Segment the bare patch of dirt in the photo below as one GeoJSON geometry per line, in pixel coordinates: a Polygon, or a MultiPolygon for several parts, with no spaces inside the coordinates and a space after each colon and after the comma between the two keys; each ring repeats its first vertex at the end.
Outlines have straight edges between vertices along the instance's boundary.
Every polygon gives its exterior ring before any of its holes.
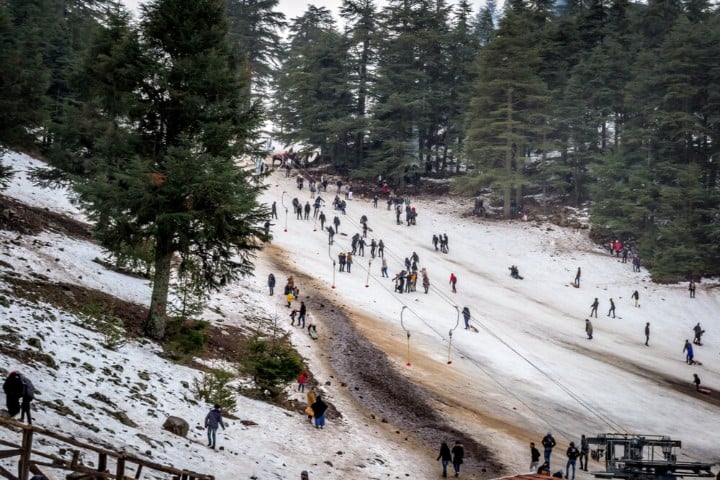
{"type": "MultiPolygon", "coordinates": [[[[503,474],[503,467],[494,457],[491,451],[463,430],[460,422],[449,423],[437,408],[435,393],[413,382],[396,368],[399,359],[390,359],[384,351],[404,351],[396,345],[386,349],[374,343],[379,341],[392,342],[387,336],[379,338],[377,334],[370,340],[366,334],[371,331],[382,332],[382,328],[373,328],[374,321],[369,317],[347,312],[321,293],[315,286],[315,281],[303,272],[295,270],[292,265],[279,259],[288,257],[281,254],[281,250],[276,248],[278,254],[274,256],[278,268],[302,280],[309,309],[322,315],[324,327],[330,334],[319,339],[324,352],[329,352],[329,362],[339,378],[347,379],[348,389],[358,402],[376,416],[379,420],[388,422],[417,444],[430,451],[436,450],[442,440],[460,440],[465,447],[468,472],[483,472],[469,478],[494,478],[503,474]]],[[[443,394],[442,401],[448,400],[448,396],[443,394]]],[[[451,409],[457,407],[453,401],[451,409]]],[[[415,362],[425,360],[415,358],[415,362]]]]}
{"type": "Polygon", "coordinates": [[[0,195],[0,230],[16,231],[21,234],[36,234],[42,231],[50,231],[88,241],[91,237],[92,227],[62,214],[45,209],[29,206],[7,196],[0,195]]]}

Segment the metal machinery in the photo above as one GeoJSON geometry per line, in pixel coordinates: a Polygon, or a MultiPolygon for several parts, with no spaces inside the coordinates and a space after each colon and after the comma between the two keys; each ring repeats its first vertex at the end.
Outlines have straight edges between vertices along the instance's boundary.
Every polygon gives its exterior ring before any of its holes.
{"type": "Polygon", "coordinates": [[[600,462],[604,455],[605,461],[605,472],[592,472],[597,478],[616,479],[649,480],[673,480],[679,477],[714,477],[711,468],[712,464],[695,462],[677,462],[677,452],[682,443],[678,440],[672,440],[669,436],[609,433],[587,438],[591,451],[591,457],[600,462]]]}

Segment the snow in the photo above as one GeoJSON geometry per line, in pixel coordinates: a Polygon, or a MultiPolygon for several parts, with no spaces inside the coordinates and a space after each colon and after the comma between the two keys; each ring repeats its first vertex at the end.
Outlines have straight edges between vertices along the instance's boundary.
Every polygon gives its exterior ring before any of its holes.
{"type": "MultiPolygon", "coordinates": [[[[707,282],[698,285],[697,298],[689,299],[685,284],[659,286],[588,241],[587,231],[562,228],[531,219],[527,222],[488,221],[464,215],[473,207],[450,194],[438,200],[411,199],[418,212],[417,226],[395,225],[395,214],[356,195],[343,216],[331,208],[335,187],[322,194],[329,222],[336,213],[342,222],[333,246],[328,249],[327,234],[288,213],[286,233],[284,204],[297,197],[304,202],[315,197],[279,172],[270,176],[264,202],[276,201],[280,218],[273,221],[273,247],[258,256],[255,276],[241,281],[212,298],[205,318],[220,325],[242,325],[257,315],[288,330],[328,399],[344,416],[318,431],[302,415],[239,396],[238,418],[259,423],[250,427],[229,419],[227,430],[218,432],[221,451],[207,450],[201,425],[209,405],[197,404],[188,388],[200,372],[162,360],[157,346],[148,341],[132,342],[116,351],[101,348],[101,335],[78,318],[47,305],[39,306],[17,299],[0,306],[3,328],[14,328],[22,338],[41,337],[43,351],[56,358],[57,370],[19,363],[1,354],[3,367],[28,373],[40,392],[34,406],[34,422],[98,444],[111,444],[159,463],[215,474],[216,478],[299,478],[301,470],[308,470],[311,478],[435,478],[440,472],[435,450],[406,443],[393,426],[376,420],[355,400],[334,373],[324,352],[302,332],[289,326],[283,296],[267,296],[266,275],[274,271],[281,291],[286,273],[277,269],[282,262],[313,277],[312,284],[300,285],[301,293],[323,295],[357,315],[358,329],[384,350],[402,373],[434,394],[441,413],[486,446],[507,466],[507,474],[524,473],[529,462],[528,444],[552,430],[559,444],[555,457],[582,434],[621,432],[669,435],[684,442],[679,460],[717,462],[720,425],[717,407],[697,395],[689,385],[697,372],[706,387],[720,389],[717,289],[707,282]],[[350,251],[350,235],[360,231],[359,220],[363,213],[369,217],[370,237],[383,238],[391,279],[414,250],[431,276],[431,293],[394,294],[391,280],[381,278],[379,258],[369,264],[369,246],[365,258],[356,256],[352,274],[335,272],[333,286],[332,261],[341,250],[350,251]],[[701,365],[687,366],[681,349],[697,321],[706,329],[703,346],[694,348],[701,365]],[[130,428],[98,410],[107,406],[87,395],[102,392],[139,425],[130,428]],[[186,440],[164,431],[160,426],[170,414],[184,418],[192,424],[186,440]],[[447,364],[449,332],[458,322],[458,310],[468,305],[479,333],[463,330],[462,317],[452,335],[451,364],[447,364]],[[592,341],[586,338],[583,324],[595,296],[601,301],[592,341]],[[430,241],[434,233],[449,235],[450,254],[435,252],[430,241]],[[60,416],[45,405],[59,399],[82,417],[60,416]],[[411,334],[411,366],[407,367],[407,337],[399,321],[404,306],[403,322],[411,334]],[[516,263],[525,280],[512,280],[507,267],[516,263]],[[458,276],[458,293],[452,294],[447,282],[451,272],[458,276]],[[570,286],[578,266],[582,267],[581,289],[570,286]],[[650,347],[644,346],[644,323],[651,322],[650,347]],[[617,318],[606,317],[610,298],[615,299],[617,318]],[[634,308],[631,293],[638,289],[642,308],[634,308]],[[99,427],[97,434],[82,425],[82,421],[99,427]],[[90,412],[78,400],[96,407],[90,412]],[[671,382],[688,388],[670,388],[671,382]]],[[[73,283],[111,293],[125,300],[148,304],[150,291],[149,282],[117,274],[92,261],[105,253],[90,243],[45,232],[36,237],[0,231],[0,259],[3,270],[25,277],[42,273],[52,281],[73,283]]],[[[40,190],[27,179],[27,169],[42,164],[26,155],[8,152],[1,159],[19,172],[4,193],[29,204],[79,216],[64,190],[40,190]]],[[[321,313],[309,311],[322,336],[325,332],[321,313]]],[[[462,476],[481,479],[483,473],[466,471],[462,476]]]]}

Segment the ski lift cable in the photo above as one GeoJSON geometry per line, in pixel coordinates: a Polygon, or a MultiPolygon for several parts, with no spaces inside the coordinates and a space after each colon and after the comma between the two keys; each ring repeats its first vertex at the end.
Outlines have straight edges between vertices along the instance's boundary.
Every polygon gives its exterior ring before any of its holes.
{"type": "MultiPolygon", "coordinates": [[[[556,385],[579,405],[603,423],[613,429],[627,433],[627,429],[614,422],[606,415],[599,413],[597,407],[593,407],[586,402],[569,388],[551,376],[531,360],[525,356],[481,322],[476,317],[471,317],[471,321],[481,326],[484,330],[546,378],[556,385]]],[[[550,427],[557,429],[557,427],[551,425],[541,416],[535,413],[534,409],[511,390],[498,381],[479,361],[470,356],[462,349],[455,347],[460,352],[477,368],[509,395],[524,406],[539,419],[550,427]]],[[[381,281],[366,268],[358,262],[359,267],[394,299],[420,321],[440,338],[445,341],[443,333],[432,324],[425,320],[415,311],[386,287],[381,281]]],[[[450,305],[457,308],[457,304],[443,291],[431,284],[430,288],[443,300],[450,305]]],[[[399,256],[393,253],[392,249],[384,248],[383,255],[387,254],[396,261],[403,263],[399,256]]],[[[350,216],[346,214],[345,222],[356,228],[361,229],[359,222],[355,222],[350,216]]],[[[568,440],[571,438],[567,435],[562,435],[568,440]]]]}

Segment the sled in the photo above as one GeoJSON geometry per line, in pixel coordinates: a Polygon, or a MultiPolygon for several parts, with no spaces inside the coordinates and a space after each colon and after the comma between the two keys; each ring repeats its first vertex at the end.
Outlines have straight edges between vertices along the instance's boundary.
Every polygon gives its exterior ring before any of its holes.
{"type": "Polygon", "coordinates": [[[478,333],[479,333],[479,331],[475,326],[471,325],[470,324],[470,328],[473,332],[478,333]]]}
{"type": "Polygon", "coordinates": [[[712,391],[708,388],[704,387],[700,387],[696,390],[700,393],[708,395],[712,393],[712,391]]]}
{"type": "Polygon", "coordinates": [[[310,333],[309,331],[309,335],[313,340],[317,340],[319,337],[318,333],[315,331],[311,331],[310,333]]]}

